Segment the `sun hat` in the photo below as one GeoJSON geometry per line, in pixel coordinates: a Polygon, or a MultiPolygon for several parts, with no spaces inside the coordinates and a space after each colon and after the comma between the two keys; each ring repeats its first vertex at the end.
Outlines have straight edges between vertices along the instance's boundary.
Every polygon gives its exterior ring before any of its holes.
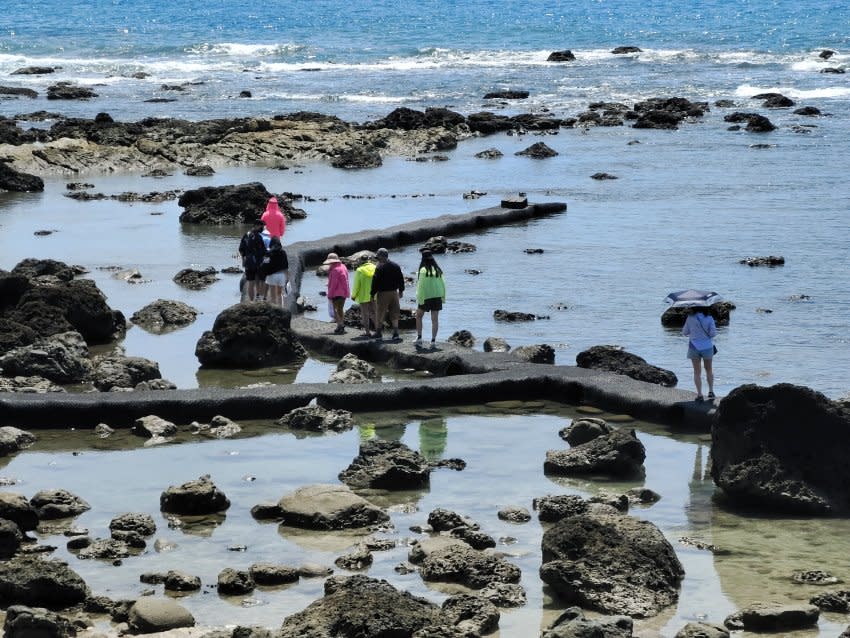
{"type": "Polygon", "coordinates": [[[341,263],[341,261],[336,253],[332,253],[334,252],[328,254],[325,260],[322,265],[330,265],[336,263],[341,263]]]}

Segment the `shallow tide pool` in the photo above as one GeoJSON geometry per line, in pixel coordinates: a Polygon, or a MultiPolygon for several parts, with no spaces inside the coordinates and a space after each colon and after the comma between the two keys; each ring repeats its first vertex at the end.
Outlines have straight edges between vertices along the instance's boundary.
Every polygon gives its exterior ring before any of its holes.
{"type": "MultiPolygon", "coordinates": [[[[804,602],[824,588],[792,584],[791,575],[794,570],[823,569],[845,580],[850,579],[850,522],[839,520],[765,518],[727,511],[713,501],[714,486],[708,475],[708,443],[704,435],[672,435],[660,426],[635,421],[621,427],[634,427],[647,450],[646,478],[629,481],[544,476],[542,469],[546,450],[567,446],[557,435],[578,413],[560,404],[535,402],[512,409],[489,406],[356,415],[357,429],[337,435],[297,435],[270,422],[246,422],[242,438],[218,441],[182,434],[180,443],[149,448],[125,429],[101,440],[90,431],[42,431],[34,447],[5,461],[0,477],[18,482],[4,489],[31,496],[40,489],[63,487],[87,500],[93,508],[64,526],[51,524],[38,534],[40,543],[58,546],[54,556],[67,560],[97,594],[133,599],[152,587],[139,582],[139,574],[177,569],[201,577],[203,590],[180,599],[202,625],[260,624],[272,628],[322,595],[322,579],[301,579],[297,584],[276,588],[260,588],[246,597],[219,596],[214,588],[218,573],[226,567],[246,569],[254,562],[273,562],[296,566],[308,562],[330,565],[364,536],[357,533],[316,533],[253,520],[250,507],[311,483],[337,483],[337,475],[356,456],[359,442],[373,436],[399,440],[431,459],[462,457],[467,463],[465,471],[434,470],[428,490],[393,493],[368,493],[367,497],[390,511],[393,529],[382,535],[398,541],[394,550],[374,553],[374,564],[366,573],[439,603],[453,588],[423,583],[418,574],[399,575],[392,568],[406,559],[410,541],[422,537],[408,528],[425,523],[429,512],[440,506],[469,516],[498,541],[498,548],[520,567],[529,602],[523,608],[502,610],[499,636],[532,636],[554,619],[565,605],[552,597],[538,577],[543,526],[536,520],[520,525],[499,521],[496,511],[511,504],[532,509],[532,498],[549,494],[571,493],[586,496],[646,485],[663,496],[654,506],[633,508],[630,514],[655,522],[673,545],[686,570],[679,604],[656,618],[637,622],[635,634],[671,636],[688,621],[699,619],[721,622],[726,615],[753,602],[763,600],[804,602]],[[151,514],[159,526],[147,549],[116,567],[105,561],[80,560],[66,549],[62,530],[70,526],[87,528],[92,537],[108,537],[108,521],[127,510],[151,514]],[[167,487],[198,478],[207,473],[233,503],[223,519],[173,528],[159,510],[159,496],[167,487]],[[678,542],[686,536],[725,550],[715,554],[678,542]],[[152,548],[155,538],[175,544],[175,549],[159,553],[152,548]]],[[[838,635],[849,622],[842,614],[824,614],[817,629],[793,635],[838,635]]]]}

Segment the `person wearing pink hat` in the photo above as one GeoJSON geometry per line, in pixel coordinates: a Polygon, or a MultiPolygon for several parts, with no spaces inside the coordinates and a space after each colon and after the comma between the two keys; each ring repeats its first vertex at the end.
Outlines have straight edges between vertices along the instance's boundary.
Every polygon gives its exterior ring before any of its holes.
{"type": "Polygon", "coordinates": [[[271,237],[282,238],[286,228],[286,222],[285,217],[281,211],[276,197],[272,196],[268,200],[265,211],[260,219],[265,225],[271,237]]]}

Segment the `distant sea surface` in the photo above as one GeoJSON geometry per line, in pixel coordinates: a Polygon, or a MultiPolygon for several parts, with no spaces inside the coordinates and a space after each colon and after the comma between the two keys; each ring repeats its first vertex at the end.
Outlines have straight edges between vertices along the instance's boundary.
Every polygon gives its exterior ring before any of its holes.
{"type": "MultiPolygon", "coordinates": [[[[850,152],[850,74],[820,72],[850,66],[850,3],[833,1],[485,1],[257,1],[4,0],[0,14],[0,85],[34,88],[39,98],[0,99],[0,116],[45,110],[88,119],[103,111],[124,122],[151,117],[202,119],[316,111],[355,121],[376,119],[399,107],[445,106],[466,114],[486,109],[505,114],[546,111],[557,117],[574,117],[596,101],[634,102],[648,98],[678,96],[711,104],[706,117],[669,132],[625,128],[562,129],[557,136],[500,135],[463,142],[444,162],[411,162],[389,157],[380,169],[347,173],[314,163],[287,172],[248,167],[221,171],[207,180],[182,176],[147,182],[136,175],[84,177],[103,192],[146,191],[260,180],[273,192],[301,192],[317,200],[303,203],[309,219],[291,224],[286,240],[295,241],[494,205],[502,195],[524,191],[532,201],[566,201],[568,214],[463,239],[478,244],[478,253],[443,258],[450,287],[440,337],[464,327],[480,338],[498,334],[514,345],[545,342],[555,345],[559,363],[573,364],[577,352],[592,345],[613,342],[678,373],[681,387],[692,387],[682,336],[662,329],[658,320],[667,292],[692,287],[716,289],[739,307],[719,336],[718,389],[724,393],[741,383],[794,381],[838,397],[850,390],[848,261],[850,205],[845,166],[850,152]],[[723,116],[735,110],[762,113],[778,127],[768,135],[729,130],[723,116]],[[99,96],[89,101],[47,101],[46,88],[59,80],[90,86],[99,96]],[[491,317],[496,307],[551,317],[525,325],[499,325],[491,317]],[[560,155],[541,162],[513,155],[541,138],[560,155]],[[787,265],[770,270],[738,264],[746,256],[784,255],[787,265]],[[793,108],[767,109],[752,95],[778,91],[796,102],[793,108]],[[505,102],[482,99],[486,92],[503,89],[528,90],[529,99],[505,102]],[[56,67],[49,75],[10,75],[26,65],[56,67]],[[499,161],[476,160],[473,153],[495,146],[505,153],[499,161]],[[547,63],[549,53],[569,48],[575,62],[547,63]],[[795,115],[798,106],[816,106],[824,117],[795,115]],[[488,194],[479,200],[463,200],[462,194],[474,189],[488,194]],[[638,46],[638,53],[612,55],[616,46],[638,46]],[[598,182],[589,176],[602,170],[619,178],[598,182]],[[543,255],[525,255],[526,247],[544,248],[543,255]],[[732,100],[734,107],[715,106],[717,100],[732,100]]],[[[188,264],[230,266],[241,229],[192,229],[179,226],[176,202],[154,205],[69,201],[63,183],[80,177],[50,178],[43,194],[0,196],[0,268],[9,269],[23,257],[44,256],[87,265],[113,305],[129,315],[156,297],[183,299],[205,312],[193,326],[169,336],[153,337],[133,328],[124,342],[128,352],[160,360],[163,374],[183,387],[203,384],[190,351],[221,308],[235,301],[235,282],[221,282],[205,293],[185,292],[170,277],[188,264]],[[150,283],[131,287],[96,269],[113,264],[139,268],[150,283]],[[40,229],[59,230],[46,238],[32,235],[40,229]]],[[[413,271],[418,259],[414,247],[398,254],[406,271],[413,271]]],[[[314,297],[324,282],[306,279],[306,293],[314,297]]]]}

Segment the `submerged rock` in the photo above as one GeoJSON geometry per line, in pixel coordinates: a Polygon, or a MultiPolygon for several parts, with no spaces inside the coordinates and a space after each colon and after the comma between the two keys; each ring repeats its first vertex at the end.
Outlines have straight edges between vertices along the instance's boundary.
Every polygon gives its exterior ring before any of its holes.
{"type": "Polygon", "coordinates": [[[173,277],[173,281],[182,287],[192,290],[203,290],[219,280],[217,276],[218,271],[211,266],[203,270],[191,268],[186,268],[181,270],[173,277]]]}
{"type": "Polygon", "coordinates": [[[170,598],[141,597],[133,604],[129,611],[127,622],[133,633],[139,634],[156,633],[186,627],[191,627],[195,626],[195,620],[190,612],[170,598]]]}
{"type": "Polygon", "coordinates": [[[188,325],[195,321],[198,311],[189,305],[179,301],[159,299],[137,311],[130,317],[130,321],[150,332],[155,333],[164,332],[188,325]]]}
{"type": "Polygon", "coordinates": [[[816,606],[803,604],[797,605],[790,604],[786,605],[762,602],[757,602],[727,617],[724,623],[730,629],[758,632],[762,631],[785,632],[797,630],[816,625],[819,617],[819,610],[816,606]]]}
{"type": "Polygon", "coordinates": [[[541,543],[542,553],[541,579],[551,587],[564,602],[610,614],[621,614],[640,618],[654,616],[677,602],[680,585],[684,572],[673,548],[654,524],[625,515],[598,513],[588,513],[565,518],[545,532],[541,543]]]}
{"type": "Polygon", "coordinates": [[[559,155],[559,153],[541,141],[534,144],[521,151],[516,152],[515,155],[520,156],[527,156],[533,159],[541,159],[550,158],[559,155]]]}
{"type": "Polygon", "coordinates": [[[310,529],[327,530],[336,530],[367,527],[374,524],[388,521],[389,517],[384,511],[353,492],[346,486],[317,484],[301,487],[281,498],[278,505],[283,525],[310,529]]]}
{"type": "Polygon", "coordinates": [[[616,476],[631,476],[641,473],[646,454],[643,444],[638,440],[634,430],[620,429],[597,437],[585,443],[572,447],[568,450],[551,450],[547,452],[543,472],[562,475],[602,474],[616,476]]]}

